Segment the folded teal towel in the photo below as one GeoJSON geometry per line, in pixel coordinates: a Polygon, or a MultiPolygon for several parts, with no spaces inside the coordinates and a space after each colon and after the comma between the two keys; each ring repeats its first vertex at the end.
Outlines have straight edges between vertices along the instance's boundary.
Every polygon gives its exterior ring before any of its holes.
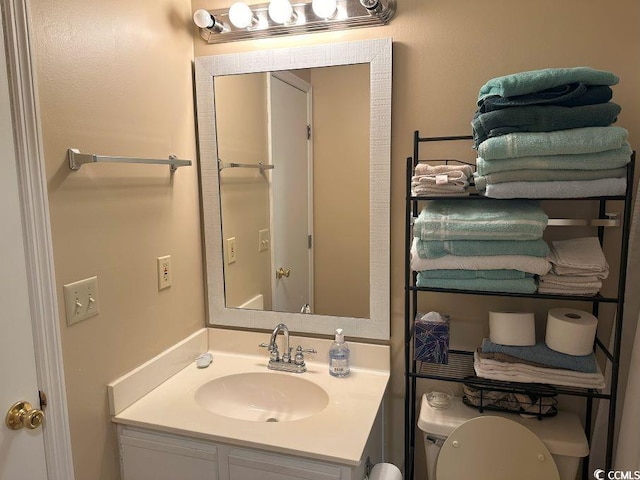
{"type": "Polygon", "coordinates": [[[627,141],[623,146],[619,148],[602,152],[573,155],[536,155],[527,157],[493,160],[489,160],[479,157],[476,161],[477,173],[482,176],[492,173],[515,170],[594,170],[611,169],[623,167],[629,163],[632,151],[627,141]]]}
{"type": "Polygon", "coordinates": [[[503,202],[499,201],[478,199],[474,201],[434,200],[427,201],[414,225],[414,236],[422,240],[531,240],[540,239],[547,224],[548,219],[539,202],[531,201],[503,202]]]}
{"type": "Polygon", "coordinates": [[[589,67],[573,67],[571,68],[553,68],[516,73],[494,78],[481,87],[478,97],[478,103],[486,97],[495,95],[505,97],[521,95],[536,92],[571,83],[579,82],[589,85],[614,85],[619,82],[619,78],[611,72],[596,70],[589,67]]]}
{"type": "Polygon", "coordinates": [[[614,168],[616,169],[596,170],[537,170],[531,169],[503,171],[485,175],[481,175],[475,174],[474,181],[477,190],[481,191],[486,189],[486,185],[510,182],[538,182],[549,181],[580,180],[594,180],[606,178],[621,178],[626,177],[626,168],[614,168]]]}
{"type": "Polygon", "coordinates": [[[416,244],[418,255],[422,258],[439,258],[449,255],[465,256],[502,255],[527,255],[539,257],[546,257],[550,251],[549,247],[545,241],[541,239],[534,240],[515,241],[511,240],[461,240],[439,241],[428,241],[418,240],[416,244]]]}
{"type": "Polygon", "coordinates": [[[464,280],[471,279],[515,280],[516,279],[533,278],[533,275],[519,270],[508,269],[490,270],[466,270],[460,269],[450,270],[445,269],[441,270],[427,270],[418,272],[423,280],[430,279],[464,280]]]}
{"type": "Polygon", "coordinates": [[[620,148],[624,145],[628,137],[628,131],[624,128],[616,126],[609,126],[605,127],[589,127],[547,132],[518,132],[496,137],[489,138],[478,146],[478,156],[486,160],[493,159],[507,159],[540,155],[581,154],[599,152],[620,148]]]}
{"type": "Polygon", "coordinates": [[[534,278],[530,277],[519,279],[512,279],[508,280],[480,278],[476,279],[434,279],[424,278],[419,271],[416,283],[418,287],[437,288],[452,289],[470,291],[483,291],[513,293],[535,293],[537,288],[534,278]]]}
{"type": "Polygon", "coordinates": [[[488,339],[484,339],[480,350],[485,353],[501,353],[509,355],[513,357],[551,367],[565,369],[587,373],[597,373],[597,369],[595,355],[591,353],[585,356],[575,356],[562,353],[553,350],[546,346],[544,342],[539,343],[534,346],[509,346],[497,344],[492,342],[488,339]]]}

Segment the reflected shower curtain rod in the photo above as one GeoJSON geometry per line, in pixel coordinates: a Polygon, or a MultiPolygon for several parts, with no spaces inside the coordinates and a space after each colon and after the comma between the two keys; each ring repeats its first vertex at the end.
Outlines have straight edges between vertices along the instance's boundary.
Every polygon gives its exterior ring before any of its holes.
{"type": "Polygon", "coordinates": [[[127,163],[170,165],[170,171],[173,172],[180,166],[192,166],[191,160],[184,160],[178,159],[175,155],[171,155],[166,159],[153,159],[132,157],[110,156],[91,154],[83,154],[77,149],[69,148],[68,151],[69,166],[71,170],[79,170],[82,165],[88,163],[99,163],[104,162],[127,163]]]}

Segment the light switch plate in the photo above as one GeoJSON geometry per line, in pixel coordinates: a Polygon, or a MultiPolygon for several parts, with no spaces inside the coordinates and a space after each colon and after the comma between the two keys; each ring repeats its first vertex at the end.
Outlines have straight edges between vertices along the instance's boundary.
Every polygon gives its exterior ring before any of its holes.
{"type": "Polygon", "coordinates": [[[236,239],[235,237],[231,237],[227,239],[227,264],[231,264],[235,262],[236,262],[236,239]]]}
{"type": "Polygon", "coordinates": [[[99,297],[98,292],[97,275],[83,280],[64,285],[63,288],[65,303],[67,325],[72,325],[85,319],[93,316],[99,314],[99,297]]]}
{"type": "Polygon", "coordinates": [[[264,230],[259,230],[259,234],[258,251],[259,252],[265,251],[269,249],[270,241],[270,233],[269,229],[262,229],[264,230]]]}

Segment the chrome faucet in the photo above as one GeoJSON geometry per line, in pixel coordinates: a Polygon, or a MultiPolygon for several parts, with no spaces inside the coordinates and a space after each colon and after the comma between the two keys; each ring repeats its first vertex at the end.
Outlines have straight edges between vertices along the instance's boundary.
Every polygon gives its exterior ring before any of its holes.
{"type": "Polygon", "coordinates": [[[289,332],[288,327],[283,323],[279,323],[273,330],[268,344],[263,343],[258,346],[268,349],[270,357],[267,367],[270,369],[298,373],[302,373],[306,371],[306,365],[304,361],[303,353],[318,353],[313,349],[304,349],[300,346],[297,347],[294,360],[291,359],[291,349],[289,339],[289,332]],[[283,352],[281,357],[277,344],[277,335],[282,330],[284,337],[283,352]]]}

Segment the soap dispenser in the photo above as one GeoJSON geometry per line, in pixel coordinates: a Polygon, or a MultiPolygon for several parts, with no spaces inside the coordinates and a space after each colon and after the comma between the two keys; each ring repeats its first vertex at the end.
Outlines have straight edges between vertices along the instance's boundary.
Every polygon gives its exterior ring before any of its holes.
{"type": "Polygon", "coordinates": [[[341,377],[347,377],[350,373],[350,351],[348,345],[345,341],[342,329],[337,329],[335,333],[335,339],[330,346],[329,355],[329,372],[332,376],[341,377]]]}

